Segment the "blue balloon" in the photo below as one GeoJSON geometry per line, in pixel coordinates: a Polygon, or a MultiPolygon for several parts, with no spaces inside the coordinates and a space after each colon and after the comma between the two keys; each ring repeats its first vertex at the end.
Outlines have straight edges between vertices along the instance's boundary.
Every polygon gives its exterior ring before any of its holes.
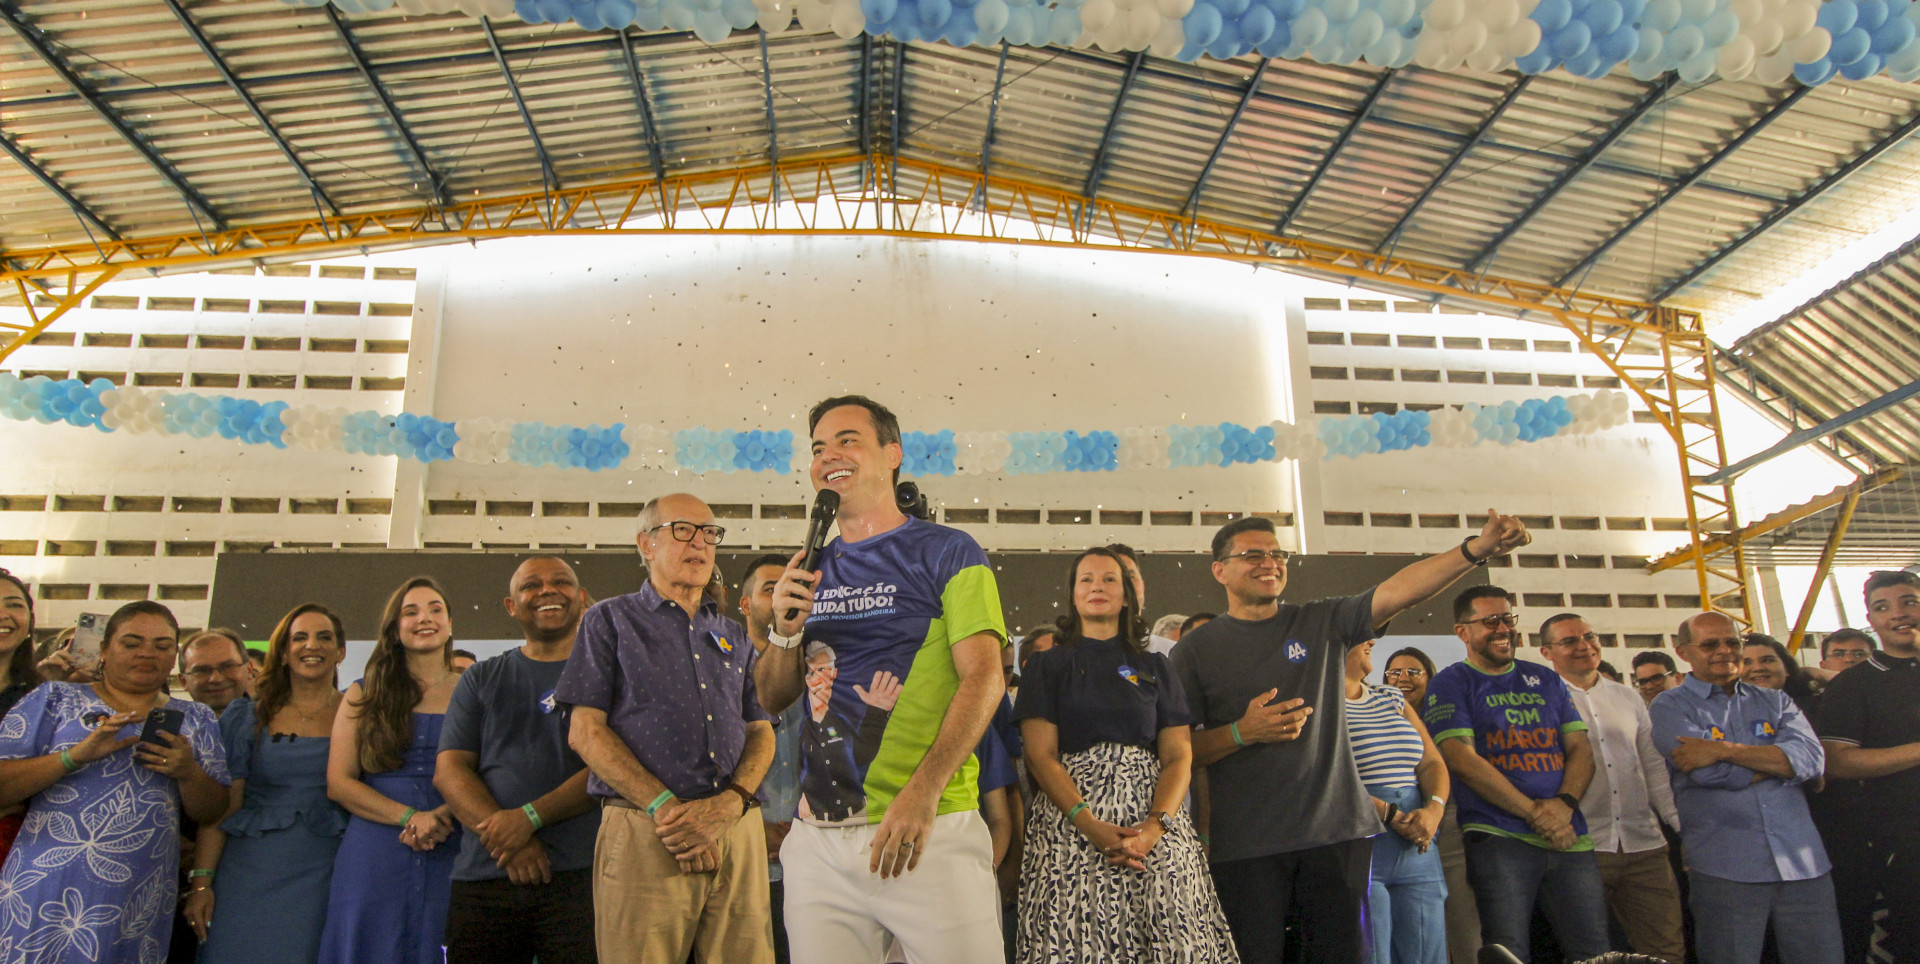
{"type": "Polygon", "coordinates": [[[953,13],[953,5],[950,0],[917,0],[919,22],[924,35],[931,36],[942,30],[953,13]]]}
{"type": "Polygon", "coordinates": [[[555,23],[562,23],[572,18],[572,6],[565,0],[536,0],[539,14],[544,22],[555,23]]]}
{"type": "Polygon", "coordinates": [[[1278,22],[1272,11],[1264,6],[1252,6],[1241,16],[1239,25],[1242,40],[1258,48],[1271,37],[1278,22]]]}
{"type": "Polygon", "coordinates": [[[1580,19],[1591,28],[1593,36],[1600,37],[1611,33],[1622,25],[1625,11],[1618,0],[1592,0],[1583,12],[1580,19]]]}
{"type": "Polygon", "coordinates": [[[897,0],[861,0],[860,6],[870,26],[880,26],[890,23],[896,14],[898,6],[897,0]]]}
{"type": "Polygon", "coordinates": [[[1885,56],[1898,52],[1914,41],[1916,32],[1913,22],[1904,16],[1890,18],[1878,29],[1873,32],[1872,52],[1885,56]]]}
{"type": "Polygon", "coordinates": [[[1846,66],[1868,55],[1871,49],[1872,37],[1867,31],[1856,27],[1834,37],[1827,57],[1837,65],[1846,66]]]}
{"type": "Polygon", "coordinates": [[[1618,63],[1632,58],[1638,50],[1640,43],[1639,33],[1630,25],[1623,25],[1596,40],[1595,45],[1602,59],[1611,63],[1618,63]]]}
{"type": "Polygon", "coordinates": [[[1232,20],[1241,17],[1251,6],[1250,0],[1214,0],[1213,4],[1225,19],[1232,20]]]}
{"type": "Polygon", "coordinates": [[[1196,3],[1183,21],[1183,28],[1189,46],[1203,49],[1211,45],[1220,34],[1224,22],[1220,11],[1209,3],[1196,3]]]}
{"type": "Polygon", "coordinates": [[[1573,12],[1570,0],[1540,0],[1530,18],[1540,25],[1543,35],[1550,35],[1559,30],[1571,21],[1573,12]]]}
{"type": "Polygon", "coordinates": [[[1553,53],[1561,59],[1570,61],[1584,53],[1591,42],[1593,35],[1591,28],[1584,22],[1575,20],[1553,34],[1551,41],[1553,53]]]}
{"type": "Polygon", "coordinates": [[[1839,67],[1839,73],[1844,77],[1850,80],[1859,81],[1865,80],[1879,73],[1884,65],[1884,58],[1878,54],[1868,53],[1852,63],[1844,64],[1839,67]]]}
{"type": "Polygon", "coordinates": [[[1551,70],[1555,64],[1555,60],[1548,44],[1544,42],[1533,51],[1516,59],[1515,66],[1520,72],[1530,75],[1539,75],[1551,70]]]}
{"type": "Polygon", "coordinates": [[[1855,29],[1863,29],[1871,33],[1880,28],[1889,18],[1889,9],[1884,0],[1854,0],[1858,15],[1854,24],[1855,29]]]}
{"type": "Polygon", "coordinates": [[[1854,0],[1830,0],[1821,5],[1816,17],[1817,25],[1825,28],[1837,38],[1840,34],[1852,29],[1858,18],[1858,8],[1854,0]]]}
{"type": "Polygon", "coordinates": [[[1292,45],[1293,39],[1290,23],[1283,20],[1276,22],[1274,28],[1264,42],[1256,46],[1262,55],[1270,58],[1279,57],[1292,45]]]}

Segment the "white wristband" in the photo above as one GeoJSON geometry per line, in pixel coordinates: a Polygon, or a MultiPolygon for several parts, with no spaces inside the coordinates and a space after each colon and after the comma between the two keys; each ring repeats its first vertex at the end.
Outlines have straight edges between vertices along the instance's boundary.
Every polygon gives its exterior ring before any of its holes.
{"type": "Polygon", "coordinates": [[[790,637],[784,636],[769,630],[769,641],[772,645],[785,650],[799,647],[803,640],[803,634],[798,633],[790,637]]]}
{"type": "Polygon", "coordinates": [[[1443,806],[1447,803],[1445,796],[1435,796],[1428,798],[1427,803],[1430,804],[1438,803],[1443,806]]]}

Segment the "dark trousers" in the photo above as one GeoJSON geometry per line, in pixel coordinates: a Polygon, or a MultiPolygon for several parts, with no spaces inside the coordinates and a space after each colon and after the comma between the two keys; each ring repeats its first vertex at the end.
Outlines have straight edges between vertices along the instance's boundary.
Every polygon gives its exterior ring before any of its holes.
{"type": "Polygon", "coordinates": [[[591,870],[555,872],[547,885],[516,885],[507,880],[453,881],[446,930],[448,964],[530,964],[537,958],[540,964],[596,964],[591,870]]]}
{"type": "Polygon", "coordinates": [[[1831,875],[1837,906],[1844,959],[1850,962],[1867,962],[1874,926],[1872,917],[1887,855],[1875,847],[1869,833],[1870,827],[1854,822],[1831,821],[1821,827],[1823,841],[1832,865],[1831,875]]]}
{"type": "Polygon", "coordinates": [[[1876,856],[1884,855],[1888,861],[1880,875],[1881,889],[1888,911],[1886,926],[1888,934],[1884,947],[1898,964],[1915,964],[1920,961],[1920,835],[1909,831],[1898,836],[1888,835],[1876,842],[1885,848],[1876,852],[1876,856]]]}
{"type": "Polygon", "coordinates": [[[1480,915],[1483,944],[1504,946],[1523,962],[1531,961],[1530,925],[1536,905],[1546,913],[1560,951],[1570,960],[1583,960],[1608,953],[1607,916],[1604,887],[1595,855],[1591,852],[1557,852],[1517,839],[1472,830],[1465,835],[1467,871],[1480,915]]]}
{"type": "Polygon", "coordinates": [[[788,942],[784,922],[784,889],[782,880],[771,880],[770,886],[771,927],[776,964],[789,964],[790,956],[788,942]]]}
{"type": "Polygon", "coordinates": [[[1363,838],[1303,850],[1250,859],[1212,863],[1214,884],[1243,964],[1281,964],[1283,958],[1311,964],[1358,964],[1366,959],[1366,933],[1363,919],[1372,855],[1372,840],[1363,838]],[[1285,930],[1291,916],[1298,927],[1299,954],[1287,954],[1285,930]]]}

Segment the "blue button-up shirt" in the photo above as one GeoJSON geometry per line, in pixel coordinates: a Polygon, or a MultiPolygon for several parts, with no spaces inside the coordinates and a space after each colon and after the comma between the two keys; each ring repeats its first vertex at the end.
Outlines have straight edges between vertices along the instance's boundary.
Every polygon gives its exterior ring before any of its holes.
{"type": "MultiPolygon", "coordinates": [[[[698,612],[690,615],[647,583],[637,592],[598,602],[583,616],[575,645],[554,695],[560,703],[595,708],[607,713],[609,726],[650,774],[681,799],[699,799],[724,791],[743,753],[747,723],[771,719],[759,703],[750,672],[755,650],[742,626],[721,615],[715,602],[704,598],[698,612]]],[[[617,792],[593,773],[587,786],[591,796],[616,797],[617,792]]]]}
{"type": "Polygon", "coordinates": [[[1666,759],[1682,826],[1687,859],[1693,870],[1731,881],[1757,883],[1812,879],[1829,872],[1830,863],[1808,809],[1801,783],[1822,775],[1825,752],[1810,725],[1785,692],[1736,683],[1732,694],[1690,674],[1681,686],[1661,694],[1650,707],[1656,747],[1666,759]],[[1754,779],[1756,771],[1725,761],[1684,773],[1673,767],[1672,756],[1681,736],[1751,745],[1776,746],[1784,751],[1793,771],[1792,779],[1754,779]]]}

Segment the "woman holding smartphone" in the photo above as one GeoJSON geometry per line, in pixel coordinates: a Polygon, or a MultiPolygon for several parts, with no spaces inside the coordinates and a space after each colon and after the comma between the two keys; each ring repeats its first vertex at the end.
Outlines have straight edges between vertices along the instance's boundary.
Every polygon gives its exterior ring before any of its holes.
{"type": "Polygon", "coordinates": [[[337,852],[318,961],[334,964],[380,961],[395,964],[440,964],[459,830],[450,809],[432,784],[441,729],[458,674],[452,663],[452,624],[445,596],[430,578],[414,577],[395,591],[386,604],[377,641],[363,678],[349,687],[334,719],[327,774],[328,795],[352,815],[337,852]]]}
{"type": "Polygon", "coordinates": [[[226,809],[228,776],[216,718],[205,705],[168,699],[165,683],[174,666],[177,623],[166,606],[142,600],[122,607],[106,623],[99,681],[91,684],[46,683],[22,698],[0,723],[0,805],[30,804],[22,830],[0,874],[0,946],[40,964],[158,960],[166,954],[172,928],[180,851],[180,812],[201,823],[218,819],[226,809]]]}

